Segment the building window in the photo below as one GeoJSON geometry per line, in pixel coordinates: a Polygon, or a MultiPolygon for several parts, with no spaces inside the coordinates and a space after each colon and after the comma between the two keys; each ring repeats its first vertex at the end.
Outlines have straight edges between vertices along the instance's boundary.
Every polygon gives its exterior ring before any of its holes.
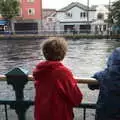
{"type": "Polygon", "coordinates": [[[83,18],[87,17],[87,13],[85,12],[81,12],[80,15],[80,17],[84,17],[83,18]]]}
{"type": "Polygon", "coordinates": [[[84,17],[86,17],[86,13],[84,11],[83,16],[84,17]]]}
{"type": "Polygon", "coordinates": [[[27,0],[27,2],[33,3],[35,0],[27,0]]]}
{"type": "Polygon", "coordinates": [[[80,14],[80,17],[82,17],[82,11],[80,14]]]}
{"type": "Polygon", "coordinates": [[[34,15],[35,13],[35,9],[33,8],[29,8],[28,11],[28,15],[34,15]]]}
{"type": "Polygon", "coordinates": [[[66,14],[67,17],[72,17],[72,13],[68,12],[66,14]]]}
{"type": "Polygon", "coordinates": [[[52,18],[48,18],[48,22],[52,22],[54,20],[52,18]]]}

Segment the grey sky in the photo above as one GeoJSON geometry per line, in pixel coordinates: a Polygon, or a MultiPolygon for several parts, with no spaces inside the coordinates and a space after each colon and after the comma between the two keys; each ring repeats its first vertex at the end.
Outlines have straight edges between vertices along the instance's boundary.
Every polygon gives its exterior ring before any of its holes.
{"type": "MultiPolygon", "coordinates": [[[[50,8],[57,9],[57,10],[62,8],[66,6],[72,2],[79,2],[85,5],[87,5],[87,0],[43,0],[42,2],[43,8],[50,8]]],[[[103,4],[109,4],[109,1],[113,2],[116,0],[89,0],[90,5],[94,5],[103,4]]]]}

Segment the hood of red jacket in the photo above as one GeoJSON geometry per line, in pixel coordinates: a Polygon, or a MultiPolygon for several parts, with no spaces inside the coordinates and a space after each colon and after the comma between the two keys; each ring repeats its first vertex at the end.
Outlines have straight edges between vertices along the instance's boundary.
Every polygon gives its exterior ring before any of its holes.
{"type": "MultiPolygon", "coordinates": [[[[58,69],[60,69],[60,67],[63,67],[62,63],[58,61],[43,61],[45,62],[40,62],[36,67],[33,72],[33,75],[35,78],[39,75],[39,77],[47,77],[45,76],[50,74],[49,73],[53,72],[58,69]]],[[[34,79],[36,80],[38,79],[34,79]]]]}
{"type": "Polygon", "coordinates": [[[62,63],[61,62],[53,61],[46,61],[42,62],[37,65],[35,71],[37,72],[42,71],[46,70],[44,71],[48,70],[52,70],[56,69],[61,66],[62,66],[62,63]]]}
{"type": "Polygon", "coordinates": [[[36,68],[40,70],[41,69],[47,69],[45,68],[50,69],[56,69],[54,68],[58,67],[62,65],[62,63],[58,61],[44,61],[40,63],[39,63],[36,68]]]}

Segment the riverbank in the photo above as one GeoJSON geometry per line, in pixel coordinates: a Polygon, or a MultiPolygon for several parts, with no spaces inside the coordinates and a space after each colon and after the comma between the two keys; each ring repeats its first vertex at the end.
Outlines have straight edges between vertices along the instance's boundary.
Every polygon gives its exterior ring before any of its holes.
{"type": "Polygon", "coordinates": [[[32,40],[37,39],[45,39],[49,36],[45,36],[36,34],[22,34],[20,35],[0,35],[0,40],[25,40],[34,39],[32,40]]]}
{"type": "Polygon", "coordinates": [[[84,34],[73,34],[75,35],[71,34],[70,35],[64,34],[51,34],[53,35],[49,34],[45,35],[46,34],[14,34],[12,35],[6,34],[2,35],[0,35],[0,40],[26,40],[24,39],[28,40],[31,39],[29,40],[33,39],[31,40],[38,39],[45,39],[49,37],[57,37],[55,36],[61,37],[65,37],[67,39],[120,39],[120,35],[111,35],[113,36],[105,35],[98,35],[84,34]]]}

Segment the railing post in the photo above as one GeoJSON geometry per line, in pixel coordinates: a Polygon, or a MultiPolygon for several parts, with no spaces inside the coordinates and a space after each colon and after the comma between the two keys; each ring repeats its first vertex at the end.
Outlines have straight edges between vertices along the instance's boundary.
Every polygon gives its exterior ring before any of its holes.
{"type": "Polygon", "coordinates": [[[14,108],[18,117],[18,120],[25,120],[25,114],[27,110],[29,107],[29,105],[27,104],[25,104],[24,99],[24,92],[23,92],[25,84],[28,82],[28,72],[20,68],[16,68],[10,71],[6,74],[7,80],[7,84],[8,84],[12,85],[15,92],[16,101],[15,104],[12,104],[11,107],[13,110],[14,108]]]}

